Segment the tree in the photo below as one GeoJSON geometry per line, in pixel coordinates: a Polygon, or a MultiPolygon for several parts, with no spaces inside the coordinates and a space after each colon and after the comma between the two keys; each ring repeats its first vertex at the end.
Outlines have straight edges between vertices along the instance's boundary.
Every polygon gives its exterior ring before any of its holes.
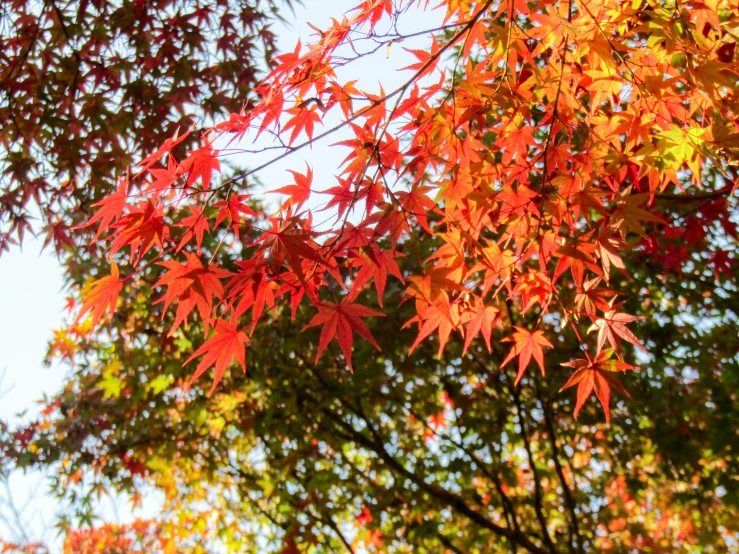
{"type": "MultiPolygon", "coordinates": [[[[313,364],[320,334],[298,331],[314,317],[309,307],[299,310],[295,324],[284,318],[257,327],[251,338],[247,374],[227,371],[217,391],[209,396],[210,383],[199,380],[185,393],[190,370],[181,364],[196,349],[189,338],[202,334],[200,323],[170,339],[165,332],[177,315],[150,301],[154,279],[136,281],[123,293],[139,299],[121,304],[113,339],[94,340],[75,356],[78,366],[63,392],[49,400],[45,416],[26,429],[6,436],[5,450],[24,467],[59,466],[58,495],[77,506],[83,520],[97,492],[107,487],[142,495],[144,483],[158,487],[168,497],[163,520],[172,524],[186,517],[217,524],[210,532],[238,552],[291,552],[290,548],[359,552],[361,543],[394,552],[473,552],[548,551],[541,529],[545,526],[557,551],[644,551],[663,552],[728,551],[737,533],[737,460],[731,446],[736,442],[736,334],[730,331],[737,293],[724,302],[719,295],[727,289],[710,278],[710,261],[680,275],[653,264],[641,264],[639,252],[627,252],[624,259],[634,278],[626,284],[633,295],[660,276],[666,282],[643,302],[634,303],[634,312],[646,316],[656,355],[630,376],[627,388],[642,401],[619,400],[609,425],[594,407],[584,407],[578,423],[573,420],[576,396],[557,393],[569,376],[555,366],[582,351],[575,337],[557,343],[547,378],[532,372],[514,387],[516,368],[499,369],[509,347],[494,341],[491,355],[482,341],[475,341],[463,356],[464,340],[454,333],[442,358],[437,358],[437,344],[425,341],[409,356],[413,330],[395,331],[414,311],[412,303],[398,304],[403,292],[399,281],[387,283],[384,321],[369,321],[370,330],[383,350],[379,356],[368,342],[355,345],[354,374],[347,373],[340,347],[330,346],[318,364],[313,364]],[[700,316],[704,309],[722,323],[691,333],[684,320],[700,316]],[[682,306],[679,297],[707,299],[682,306]]],[[[398,261],[403,275],[417,270],[414,256],[398,261]]],[[[377,310],[375,291],[365,291],[358,299],[377,310]]],[[[418,240],[424,256],[434,249],[434,242],[418,240]]],[[[239,255],[223,258],[224,267],[233,267],[239,255]]],[[[214,251],[218,243],[203,243],[207,251],[214,251]]]]}
{"type": "Polygon", "coordinates": [[[318,44],[282,56],[252,107],[216,125],[202,146],[177,159],[168,142],[102,203],[90,222],[108,234],[108,257],[84,292],[70,328],[59,334],[51,352],[76,361],[76,373],[39,422],[4,437],[7,455],[19,465],[60,464],[59,493],[74,495],[84,514],[91,494],[106,486],[132,490],[146,480],[167,493],[170,516],[203,510],[214,514],[212,534],[235,551],[288,552],[372,549],[398,552],[728,551],[737,539],[736,381],[737,377],[736,199],[733,193],[737,152],[735,8],[728,3],[508,2],[446,2],[447,18],[428,51],[418,51],[406,85],[377,97],[336,79],[333,69],[349,40],[360,57],[363,36],[375,48],[404,40],[381,29],[388,15],[402,17],[410,5],[373,0],[321,33],[318,44]],[[295,183],[279,190],[289,197],[273,215],[248,194],[253,168],[221,179],[219,154],[252,132],[278,137],[276,162],[338,129],[352,131],[339,183],[325,192],[337,219],[331,230],[313,226],[311,169],[292,169],[295,183]],[[333,128],[318,128],[334,112],[343,118],[333,128]],[[585,403],[594,394],[603,406],[603,417],[585,403]],[[97,327],[108,309],[115,312],[109,326],[97,327]],[[228,369],[233,362],[248,368],[246,376],[228,369]],[[201,376],[214,366],[212,382],[201,376]]]}
{"type": "MultiPolygon", "coordinates": [[[[41,219],[46,244],[53,243],[60,253],[90,240],[74,228],[90,217],[91,204],[109,194],[122,174],[179,129],[205,125],[226,113],[240,110],[247,93],[259,80],[259,56],[269,59],[274,51],[274,37],[268,25],[277,12],[273,0],[199,2],[188,0],[88,0],[81,2],[51,0],[40,2],[5,0],[0,2],[1,54],[0,144],[2,148],[0,191],[0,253],[22,238],[27,231],[39,231],[32,219],[41,219]]],[[[193,134],[180,145],[180,153],[197,144],[198,134],[193,134]]]]}

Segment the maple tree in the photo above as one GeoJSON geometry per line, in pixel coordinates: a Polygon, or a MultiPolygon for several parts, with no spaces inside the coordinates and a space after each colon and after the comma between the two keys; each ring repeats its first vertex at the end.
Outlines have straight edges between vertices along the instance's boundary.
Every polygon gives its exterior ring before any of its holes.
{"type": "MultiPolygon", "coordinates": [[[[178,552],[176,544],[170,533],[174,526],[170,523],[150,520],[136,520],[130,524],[123,525],[106,523],[89,529],[70,530],[65,536],[61,553],[66,554],[148,554],[154,552],[178,552]]],[[[0,541],[0,552],[15,554],[49,554],[50,550],[44,543],[32,543],[22,544],[0,541]]],[[[197,523],[191,520],[183,522],[183,525],[198,527],[197,523]]],[[[191,552],[206,552],[203,548],[191,548],[191,552]]],[[[177,525],[178,532],[183,527],[177,525]]],[[[192,535],[198,535],[197,531],[192,535]]]]}
{"type": "MultiPolygon", "coordinates": [[[[79,247],[88,240],[76,226],[90,218],[90,204],[108,195],[129,166],[156,149],[179,128],[207,124],[219,116],[240,109],[249,90],[259,81],[260,57],[270,58],[276,46],[269,25],[276,15],[277,4],[270,0],[195,2],[187,0],[50,0],[45,2],[6,0],[0,1],[0,193],[0,254],[28,232],[38,233],[61,254],[73,249],[75,257],[81,255],[79,247]]],[[[197,144],[197,134],[180,143],[180,151],[197,144]]],[[[287,9],[289,1],[279,3],[287,9]]]]}
{"type": "Polygon", "coordinates": [[[65,478],[85,468],[94,471],[88,494],[107,484],[130,489],[141,479],[165,490],[173,513],[197,511],[203,503],[219,514],[216,533],[236,551],[260,551],[255,536],[267,536],[272,552],[364,547],[395,552],[481,551],[578,552],[591,550],[720,551],[736,542],[735,430],[736,334],[736,169],[739,158],[736,43],[739,8],[730,2],[590,1],[450,1],[441,3],[443,26],[430,31],[431,48],[409,52],[416,58],[402,87],[377,94],[336,72],[381,46],[398,48],[408,37],[381,26],[429,3],[368,0],[318,33],[318,42],[282,55],[247,107],[203,132],[200,146],[181,153],[176,149],[189,131],[176,134],[123,178],[86,224],[108,246],[78,300],[70,326],[56,336],[51,351],[80,367],[40,421],[5,438],[11,460],[22,467],[62,462],[61,495],[65,478]],[[298,151],[341,133],[337,186],[317,188],[312,167],[286,167],[295,182],[267,189],[287,196],[277,208],[264,207],[252,180],[263,166],[221,176],[221,162],[234,152],[275,154],[265,165],[288,163],[298,151]],[[331,227],[313,223],[318,210],[330,212],[331,227]],[[597,418],[585,403],[595,396],[605,415],[597,418]],[[623,395],[614,410],[612,391],[623,395]]]}
{"type": "MultiPolygon", "coordinates": [[[[128,277],[110,276],[92,284],[78,315],[93,312],[93,327],[127,279],[161,262],[171,270],[158,284],[183,283],[167,290],[166,305],[177,299],[180,322],[197,306],[205,326],[228,327],[229,336],[209,339],[197,353],[204,356],[196,375],[216,364],[215,386],[233,357],[243,365],[246,335],[238,330],[239,318],[251,332],[283,299],[290,298],[293,314],[303,300],[314,304],[320,312],[306,328],[323,325],[318,356],[335,336],[350,368],[354,333],[378,346],[360,318],[379,314],[350,301],[373,281],[381,298],[389,271],[402,281],[395,259],[414,247],[409,235],[415,225],[441,242],[416,275],[407,275],[407,298],[414,298],[419,336],[411,348],[436,331],[441,355],[452,331],[473,336],[481,330],[488,345],[494,322],[515,329],[512,348],[503,365],[519,357],[518,383],[533,357],[544,374],[544,347],[554,347],[541,327],[546,318],[557,318],[564,330],[582,336],[590,323],[598,332],[593,355],[585,348],[585,363],[595,368],[606,344],[620,357],[623,341],[648,351],[627,325],[639,318],[621,311],[623,292],[608,287],[615,269],[624,271],[623,252],[628,248],[654,249],[671,225],[659,200],[675,190],[709,199],[730,195],[734,188],[733,142],[737,138],[735,40],[729,21],[736,8],[722,2],[691,11],[672,4],[603,2],[584,4],[541,1],[532,6],[491,1],[447,3],[443,31],[435,35],[430,52],[411,50],[419,62],[406,68],[412,75],[399,89],[379,96],[356,89],[357,81],[342,82],[332,69],[342,46],[356,42],[368,34],[377,42],[376,27],[385,15],[399,16],[419,2],[366,1],[320,34],[319,42],[278,57],[278,64],[257,88],[259,99],[205,133],[204,144],[178,159],[173,149],[187,134],[169,140],[142,162],[139,172],[121,179],[119,190],[97,204],[100,210],[87,224],[98,224],[97,237],[107,233],[107,256],[118,257],[130,249],[128,277]],[[290,196],[275,214],[262,218],[244,203],[249,196],[239,189],[256,168],[215,183],[224,154],[267,131],[277,138],[273,163],[347,126],[355,137],[336,144],[350,150],[339,170],[339,186],[315,192],[310,168],[303,174],[291,169],[296,184],[275,189],[290,196]],[[244,263],[233,275],[202,262],[202,236],[207,233],[221,234],[221,243],[242,244],[244,263]],[[331,196],[324,209],[336,208],[334,230],[314,228],[311,211],[301,207],[318,193],[331,196]],[[516,325],[515,318],[535,309],[539,317],[531,330],[516,325]],[[209,285],[191,291],[191,271],[209,274],[209,285]],[[316,135],[315,128],[334,111],[341,121],[316,135]],[[243,230],[254,226],[262,230],[252,243],[242,242],[243,230]],[[181,279],[183,257],[196,266],[181,279]],[[324,300],[337,294],[333,282],[346,289],[341,300],[324,300]],[[423,78],[438,73],[441,78],[421,88],[423,78]],[[364,214],[356,224],[348,219],[352,210],[364,214]],[[382,250],[376,247],[381,238],[390,240],[382,250]],[[487,314],[484,327],[474,314],[487,314]],[[178,222],[189,211],[189,224],[178,222]]],[[[606,399],[611,385],[622,389],[615,375],[593,381],[599,398],[606,399]]],[[[404,37],[389,33],[386,43],[402,42],[404,37]]],[[[607,364],[611,372],[634,365],[607,364]]]]}
{"type": "MultiPolygon", "coordinates": [[[[56,493],[86,521],[101,490],[128,491],[137,502],[153,487],[166,496],[161,518],[172,524],[189,517],[213,523],[212,536],[235,552],[347,551],[428,552],[495,552],[646,551],[663,552],[728,551],[739,534],[736,443],[737,334],[733,328],[737,306],[734,278],[712,280],[712,262],[706,257],[680,274],[659,264],[643,264],[637,251],[623,253],[632,278],[622,284],[633,295],[657,280],[646,301],[630,301],[628,310],[643,317],[654,355],[624,379],[632,397],[612,397],[610,425],[594,405],[579,406],[579,395],[558,392],[572,377],[570,368],[560,365],[583,357],[578,338],[566,334],[544,357],[552,363],[545,376],[536,368],[515,385],[518,363],[500,367],[510,351],[510,342],[472,340],[454,332],[440,358],[436,342],[423,339],[411,355],[408,346],[417,337],[415,329],[396,330],[416,311],[412,302],[399,303],[405,293],[400,280],[389,280],[381,309],[374,288],[364,290],[353,302],[384,312],[385,318],[367,317],[367,328],[383,351],[364,340],[355,341],[351,374],[339,344],[329,344],[316,364],[321,334],[300,331],[316,317],[315,308],[300,306],[295,321],[275,314],[269,325],[258,325],[248,341],[247,372],[227,371],[211,395],[212,381],[200,377],[186,390],[193,369],[184,363],[199,347],[205,324],[198,320],[168,337],[178,313],[152,301],[157,280],[170,270],[156,265],[156,275],[127,283],[109,337],[93,334],[89,342],[76,338],[86,333],[86,325],[61,331],[49,354],[74,358],[74,371],[61,393],[47,400],[39,420],[1,435],[6,461],[24,468],[51,467],[56,493]],[[714,322],[696,330],[691,321],[711,313],[714,322]]],[[[421,255],[398,259],[399,271],[411,275],[436,244],[418,234],[421,255]]],[[[605,348],[587,370],[609,371],[608,363],[622,363],[605,348]]],[[[226,249],[220,259],[224,267],[235,268],[242,256],[226,249]]],[[[219,241],[205,235],[202,247],[215,252],[219,241]]],[[[529,312],[519,324],[536,320],[529,312]]]]}

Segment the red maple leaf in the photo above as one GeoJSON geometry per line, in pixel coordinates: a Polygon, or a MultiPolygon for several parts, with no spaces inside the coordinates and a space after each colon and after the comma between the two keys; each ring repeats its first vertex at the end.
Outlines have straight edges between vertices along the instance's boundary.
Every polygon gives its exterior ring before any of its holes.
{"type": "Polygon", "coordinates": [[[330,210],[333,206],[338,206],[337,218],[340,219],[346,210],[353,207],[364,195],[360,188],[354,186],[354,182],[350,179],[338,178],[339,185],[320,192],[323,194],[332,195],[331,199],[322,210],[330,210]]]}
{"type": "Polygon", "coordinates": [[[213,150],[209,142],[206,145],[192,152],[182,163],[180,169],[181,173],[188,175],[186,182],[187,186],[191,186],[199,179],[201,180],[202,188],[208,191],[212,179],[213,171],[220,172],[220,162],[218,156],[218,152],[213,150]]]}
{"type": "Polygon", "coordinates": [[[228,220],[229,224],[237,235],[238,233],[238,228],[241,222],[241,214],[253,217],[256,217],[256,213],[244,202],[252,196],[248,194],[232,194],[226,202],[226,200],[220,201],[214,204],[214,208],[218,209],[216,220],[214,224],[214,228],[218,227],[223,221],[228,220]]]}
{"type": "Polygon", "coordinates": [[[579,412],[591,393],[595,391],[597,397],[602,404],[607,422],[610,422],[610,391],[611,385],[630,399],[630,396],[621,383],[612,373],[639,369],[638,367],[612,358],[614,351],[610,349],[600,350],[592,361],[581,359],[574,360],[561,364],[564,366],[574,368],[575,371],[560,391],[578,385],[576,405],[573,413],[576,420],[579,412]]]}
{"type": "Polygon", "coordinates": [[[293,176],[295,180],[294,184],[283,187],[269,192],[289,195],[289,197],[283,204],[280,209],[284,209],[292,205],[297,210],[310,197],[313,174],[312,169],[306,164],[307,171],[305,175],[293,170],[288,170],[293,176]]]}
{"type": "Polygon", "coordinates": [[[315,124],[322,121],[321,117],[318,112],[316,106],[309,108],[305,108],[302,104],[288,110],[287,113],[294,115],[285,125],[283,129],[285,131],[291,128],[293,129],[288,144],[291,145],[300,133],[305,131],[308,138],[312,140],[314,131],[315,124]]]}
{"type": "Polygon", "coordinates": [[[615,308],[605,313],[603,318],[596,318],[589,331],[598,329],[597,345],[599,352],[607,340],[614,349],[618,352],[620,345],[620,338],[636,346],[646,353],[648,352],[644,346],[632,332],[624,325],[644,318],[644,316],[635,316],[623,313],[617,313],[617,306],[615,308]]]}
{"type": "Polygon", "coordinates": [[[393,5],[391,0],[366,0],[364,2],[352,10],[350,11],[359,11],[360,13],[356,15],[357,21],[365,21],[369,20],[371,30],[374,27],[386,13],[389,17],[392,13],[393,5]]]}
{"type": "Polygon", "coordinates": [[[207,218],[203,213],[203,210],[197,206],[191,205],[189,208],[192,215],[183,218],[177,225],[179,227],[187,228],[177,247],[178,253],[192,237],[195,236],[198,249],[200,249],[202,244],[202,240],[205,232],[210,232],[210,229],[207,218]]]}
{"type": "Polygon", "coordinates": [[[208,333],[208,326],[213,308],[213,297],[223,298],[224,290],[220,280],[234,275],[230,272],[219,268],[216,264],[205,267],[197,256],[192,254],[186,254],[188,263],[182,264],[175,260],[166,261],[159,264],[170,270],[160,278],[154,286],[155,288],[164,285],[168,287],[166,293],[157,303],[164,302],[166,311],[173,300],[178,299],[178,307],[174,323],[170,331],[170,335],[184,322],[196,306],[201,318],[205,324],[205,332],[208,333]]]}
{"type": "Polygon", "coordinates": [[[84,299],[73,325],[75,327],[82,317],[89,312],[91,312],[92,323],[90,329],[94,329],[108,308],[112,314],[114,312],[118,297],[122,289],[123,284],[123,280],[119,278],[119,270],[117,264],[113,261],[111,269],[111,274],[93,282],[83,294],[84,299]]]}
{"type": "Polygon", "coordinates": [[[146,189],[146,193],[160,193],[170,188],[174,183],[178,176],[179,170],[179,166],[174,159],[174,157],[170,155],[168,158],[168,164],[166,168],[157,168],[153,167],[148,171],[154,178],[146,189]]]}
{"type": "Polygon", "coordinates": [[[139,165],[141,167],[140,174],[146,171],[166,154],[170,152],[173,148],[186,139],[190,134],[194,127],[185,132],[182,136],[179,136],[179,128],[171,138],[166,139],[162,146],[143,160],[139,165]]]}
{"type": "Polygon", "coordinates": [[[263,242],[264,246],[270,250],[273,265],[277,267],[286,259],[294,274],[303,282],[304,278],[302,260],[309,260],[319,264],[325,263],[318,251],[318,246],[312,238],[319,234],[310,230],[310,223],[294,216],[288,219],[269,218],[273,228],[266,231],[257,242],[263,242]]]}
{"type": "Polygon", "coordinates": [[[433,190],[428,186],[420,185],[412,188],[410,192],[400,192],[396,193],[404,212],[407,217],[409,215],[414,217],[426,232],[433,234],[428,223],[427,212],[436,210],[436,203],[429,198],[425,193],[433,190]]]}
{"type": "Polygon", "coordinates": [[[381,251],[377,244],[373,243],[370,247],[366,249],[366,255],[361,258],[356,265],[361,265],[361,269],[357,273],[350,293],[352,298],[356,298],[363,286],[371,280],[374,280],[379,306],[383,307],[383,297],[386,284],[388,272],[402,282],[405,282],[395,259],[404,255],[392,250],[381,251]]]}
{"type": "Polygon", "coordinates": [[[132,263],[137,263],[152,248],[156,245],[161,249],[164,241],[170,232],[168,226],[164,224],[164,213],[161,206],[149,201],[129,208],[129,212],[118,220],[114,225],[116,229],[110,248],[112,254],[126,246],[130,246],[132,263]]]}
{"type": "Polygon", "coordinates": [[[336,338],[348,364],[349,370],[353,372],[351,357],[353,342],[353,332],[363,337],[379,350],[382,350],[371,334],[367,326],[360,318],[372,316],[385,317],[382,313],[372,310],[362,305],[349,303],[345,300],[337,304],[326,302],[321,302],[317,305],[319,312],[303,329],[303,331],[314,326],[323,325],[320,337],[315,363],[317,363],[331,340],[336,338]]]}
{"type": "Polygon", "coordinates": [[[183,364],[186,365],[199,356],[204,355],[195,372],[185,386],[185,390],[189,389],[196,379],[212,366],[215,365],[215,372],[212,386],[209,394],[212,394],[216,386],[223,376],[225,371],[235,358],[244,372],[246,371],[245,362],[245,345],[249,340],[245,332],[239,331],[233,323],[219,319],[214,326],[215,334],[196,350],[183,364]]]}
{"type": "Polygon", "coordinates": [[[99,202],[92,205],[100,208],[93,217],[89,219],[86,223],[73,229],[88,227],[100,220],[100,224],[93,241],[97,240],[102,233],[108,229],[111,223],[121,217],[127,204],[128,196],[128,179],[120,179],[117,191],[109,195],[99,202]]]}
{"type": "Polygon", "coordinates": [[[522,327],[515,326],[516,331],[511,338],[510,336],[502,341],[515,341],[514,347],[513,347],[501,365],[502,368],[515,357],[519,356],[519,367],[516,378],[515,384],[517,385],[521,379],[533,356],[540,368],[543,376],[545,372],[542,346],[552,348],[553,346],[544,335],[543,330],[535,330],[533,333],[522,327]]]}

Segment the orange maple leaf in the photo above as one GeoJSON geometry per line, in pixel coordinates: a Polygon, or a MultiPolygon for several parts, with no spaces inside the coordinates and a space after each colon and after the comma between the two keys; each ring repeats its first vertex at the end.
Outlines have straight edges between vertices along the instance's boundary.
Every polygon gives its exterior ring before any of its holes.
{"type": "Polygon", "coordinates": [[[215,335],[210,338],[185,361],[184,365],[188,364],[197,357],[204,355],[195,372],[185,386],[185,390],[189,389],[196,379],[212,366],[215,365],[215,372],[212,386],[209,394],[212,394],[216,386],[223,376],[225,371],[235,358],[244,372],[246,371],[245,362],[245,345],[249,340],[245,332],[238,330],[235,324],[220,319],[214,325],[215,335]]]}
{"type": "Polygon", "coordinates": [[[286,131],[291,128],[293,129],[288,144],[291,145],[303,130],[311,141],[312,140],[315,126],[316,123],[321,123],[322,120],[315,106],[311,108],[307,108],[302,104],[290,109],[285,112],[294,116],[287,122],[282,130],[286,131]]]}
{"type": "Polygon", "coordinates": [[[383,297],[386,284],[388,272],[397,278],[399,281],[404,282],[400,269],[395,259],[404,255],[389,249],[382,252],[376,243],[367,248],[363,257],[358,260],[355,264],[360,267],[353,284],[350,295],[353,300],[358,295],[364,285],[371,280],[374,280],[379,306],[383,307],[383,297]]]}
{"type": "Polygon", "coordinates": [[[129,212],[118,220],[113,226],[116,230],[109,251],[113,254],[126,246],[130,247],[132,264],[138,263],[148,251],[156,245],[162,250],[163,244],[169,234],[169,228],[164,222],[164,212],[162,206],[149,200],[129,208],[129,212]]]}
{"type": "Polygon", "coordinates": [[[617,197],[616,207],[611,216],[609,226],[614,229],[618,229],[624,237],[627,231],[636,233],[644,237],[648,236],[640,221],[664,224],[665,220],[640,207],[645,202],[651,197],[650,193],[630,194],[631,185],[617,197]]]}
{"type": "Polygon", "coordinates": [[[533,333],[522,327],[514,326],[516,330],[513,336],[502,340],[515,342],[513,347],[501,365],[501,369],[517,355],[519,358],[519,367],[516,378],[515,384],[517,385],[520,381],[533,356],[540,368],[543,376],[545,372],[542,347],[546,346],[553,349],[553,346],[544,335],[543,330],[535,330],[533,333]]]}
{"type": "Polygon", "coordinates": [[[496,323],[499,310],[491,306],[487,306],[481,301],[479,301],[474,312],[470,317],[467,328],[463,354],[466,353],[472,341],[481,330],[488,352],[491,352],[491,336],[493,325],[496,323]]]}
{"type": "Polygon", "coordinates": [[[538,302],[545,313],[551,300],[552,292],[554,289],[550,279],[543,273],[530,270],[519,278],[516,286],[513,291],[513,295],[520,295],[522,300],[523,308],[521,314],[527,311],[538,302]]]}
{"type": "Polygon", "coordinates": [[[76,326],[82,317],[89,312],[91,312],[92,324],[91,322],[90,330],[94,329],[108,308],[113,313],[115,309],[118,297],[122,289],[123,284],[123,280],[119,278],[119,270],[116,263],[112,261],[111,274],[93,282],[83,295],[84,299],[80,310],[75,319],[73,326],[76,326]]]}
{"type": "Polygon", "coordinates": [[[423,321],[416,339],[408,352],[412,353],[419,344],[438,328],[439,342],[438,358],[440,358],[450,335],[452,330],[458,326],[459,322],[459,318],[456,310],[452,310],[446,303],[440,303],[437,305],[430,305],[419,315],[406,322],[405,327],[415,322],[419,322],[423,321]]]}
{"type": "Polygon", "coordinates": [[[350,11],[360,11],[355,17],[357,22],[362,22],[369,21],[370,25],[370,29],[373,29],[375,26],[386,13],[389,17],[392,14],[393,4],[391,0],[367,0],[350,11]]]}
{"type": "Polygon", "coordinates": [[[639,369],[638,367],[612,358],[614,351],[610,349],[599,351],[592,361],[581,359],[573,360],[560,365],[576,369],[559,392],[578,384],[576,406],[573,414],[576,420],[579,412],[591,393],[595,391],[597,397],[602,404],[607,422],[610,422],[610,391],[611,385],[630,399],[630,396],[621,383],[612,373],[639,369]]]}
{"type": "Polygon", "coordinates": [[[106,231],[114,221],[119,219],[123,214],[124,209],[127,205],[128,195],[128,180],[121,177],[117,190],[100,201],[92,205],[99,208],[95,215],[84,224],[72,229],[87,228],[100,220],[100,224],[93,240],[96,241],[102,233],[106,231]]]}

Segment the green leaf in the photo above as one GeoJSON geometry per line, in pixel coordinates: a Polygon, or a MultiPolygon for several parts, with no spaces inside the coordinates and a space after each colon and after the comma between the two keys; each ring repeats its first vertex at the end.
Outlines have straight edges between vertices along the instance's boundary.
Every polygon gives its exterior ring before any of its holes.
{"type": "Polygon", "coordinates": [[[155,394],[159,394],[168,387],[174,380],[171,375],[160,375],[147,384],[147,389],[151,391],[155,394]]]}

